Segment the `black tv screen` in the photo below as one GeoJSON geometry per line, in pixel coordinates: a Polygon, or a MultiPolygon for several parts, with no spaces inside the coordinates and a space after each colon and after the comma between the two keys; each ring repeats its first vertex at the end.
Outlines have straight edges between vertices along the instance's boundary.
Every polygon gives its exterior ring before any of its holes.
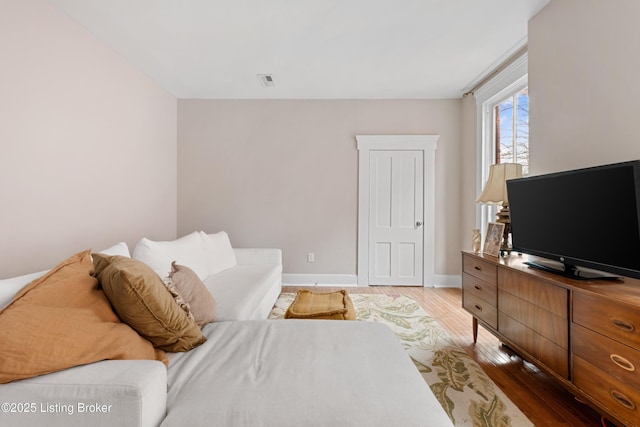
{"type": "MultiPolygon", "coordinates": [[[[619,275],[640,278],[640,160],[510,180],[506,182],[511,216],[513,250],[545,258],[562,263],[561,273],[578,278],[594,278],[589,272],[579,270],[579,266],[619,275]]],[[[547,269],[554,267],[541,261],[531,266],[547,269]]]]}

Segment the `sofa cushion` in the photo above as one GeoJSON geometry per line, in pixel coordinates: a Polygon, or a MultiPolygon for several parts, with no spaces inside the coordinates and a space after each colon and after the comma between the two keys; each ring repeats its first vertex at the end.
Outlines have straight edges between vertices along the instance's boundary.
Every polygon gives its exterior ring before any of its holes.
{"type": "Polygon", "coordinates": [[[133,258],[142,261],[150,267],[162,278],[167,278],[171,270],[171,263],[175,261],[182,265],[186,265],[194,271],[202,281],[210,274],[207,258],[205,251],[205,244],[200,232],[194,232],[173,241],[153,241],[146,238],[142,238],[135,247],[133,253],[133,258]]]}
{"type": "Polygon", "coordinates": [[[0,402],[36,402],[36,411],[27,414],[22,412],[7,412],[0,414],[2,426],[38,426],[57,427],[80,426],[105,427],[157,427],[162,421],[166,413],[167,368],[159,361],[137,360],[108,360],[68,369],[59,372],[14,382],[0,387],[0,402]],[[47,412],[46,409],[54,405],[55,412],[47,412]],[[97,405],[97,409],[107,409],[99,413],[92,409],[97,405]],[[83,405],[84,411],[79,411],[79,405],[83,405]]]}
{"type": "Polygon", "coordinates": [[[205,249],[208,263],[209,275],[216,274],[226,269],[233,267],[237,264],[236,257],[228,236],[226,232],[222,231],[214,234],[206,234],[201,231],[201,235],[205,244],[205,249]]]}
{"type": "Polygon", "coordinates": [[[96,252],[108,255],[119,255],[127,257],[130,257],[130,252],[126,243],[127,242],[120,242],[110,247],[96,252]]]}
{"type": "Polygon", "coordinates": [[[74,255],[61,263],[39,279],[35,280],[21,290],[9,305],[0,312],[0,384],[66,369],[70,367],[107,359],[164,359],[164,352],[156,352],[151,344],[118,319],[103,291],[99,289],[96,278],[92,276],[94,270],[89,249],[74,255]]]}
{"type": "Polygon", "coordinates": [[[204,325],[215,321],[215,312],[216,304],[215,300],[202,281],[191,269],[185,266],[178,265],[174,262],[172,265],[172,271],[170,275],[171,283],[177,290],[188,305],[191,313],[194,317],[197,324],[201,327],[204,325]]]}
{"type": "Polygon", "coordinates": [[[384,324],[373,322],[339,322],[323,320],[217,322],[204,327],[208,342],[192,354],[178,354],[172,359],[168,374],[167,415],[161,427],[206,426],[224,426],[247,427],[261,426],[348,427],[383,427],[452,426],[451,421],[392,330],[384,324]]]}
{"type": "Polygon", "coordinates": [[[204,281],[207,288],[216,300],[216,321],[242,320],[251,319],[254,312],[263,300],[264,296],[269,293],[274,287],[278,288],[277,292],[279,294],[281,269],[281,265],[236,265],[238,266],[224,270],[217,274],[211,276],[204,281]]]}
{"type": "Polygon", "coordinates": [[[107,256],[100,254],[94,254],[94,261],[96,268],[96,274],[101,285],[119,317],[144,337],[153,343],[155,347],[172,352],[187,351],[201,344],[206,340],[194,320],[189,318],[187,314],[178,305],[158,275],[151,268],[141,261],[120,256],[107,256]]]}

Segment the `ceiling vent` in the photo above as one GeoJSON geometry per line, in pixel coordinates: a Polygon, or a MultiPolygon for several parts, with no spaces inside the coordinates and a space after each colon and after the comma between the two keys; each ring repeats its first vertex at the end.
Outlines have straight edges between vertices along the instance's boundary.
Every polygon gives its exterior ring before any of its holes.
{"type": "Polygon", "coordinates": [[[273,87],[275,86],[275,82],[272,74],[258,74],[257,76],[261,82],[264,87],[273,87]]]}

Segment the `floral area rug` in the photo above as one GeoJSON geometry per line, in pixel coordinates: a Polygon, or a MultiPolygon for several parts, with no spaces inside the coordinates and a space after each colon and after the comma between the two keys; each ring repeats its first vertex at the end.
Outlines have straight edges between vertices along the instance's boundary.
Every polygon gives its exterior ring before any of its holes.
{"type": "MultiPolygon", "coordinates": [[[[362,294],[350,294],[354,304],[358,321],[375,321],[388,325],[396,334],[434,394],[449,416],[455,426],[516,427],[533,425],[493,382],[480,367],[462,348],[455,344],[444,329],[420,307],[416,301],[409,297],[400,295],[362,294]]],[[[269,317],[271,319],[281,319],[296,295],[292,293],[282,293],[269,317]]]]}

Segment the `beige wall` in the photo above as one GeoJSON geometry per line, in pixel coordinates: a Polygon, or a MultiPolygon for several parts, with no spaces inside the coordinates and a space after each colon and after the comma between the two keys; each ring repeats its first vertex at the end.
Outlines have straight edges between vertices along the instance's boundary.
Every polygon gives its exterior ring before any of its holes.
{"type": "Polygon", "coordinates": [[[177,101],[112,51],[43,0],[22,0],[2,3],[0,18],[0,143],[2,148],[0,158],[0,278],[47,269],[74,252],[88,248],[101,249],[123,239],[131,246],[141,237],[172,238],[176,237],[176,129],[177,101]]]}
{"type": "Polygon", "coordinates": [[[476,98],[472,94],[465,96],[462,100],[462,117],[461,124],[462,142],[460,151],[461,173],[460,199],[461,225],[461,249],[467,250],[471,250],[471,239],[472,231],[476,226],[476,214],[477,204],[474,202],[478,195],[476,190],[477,170],[477,114],[476,98]]]}
{"type": "Polygon", "coordinates": [[[542,173],[640,158],[640,134],[638,127],[640,88],[638,84],[640,57],[637,53],[640,45],[640,28],[637,21],[640,14],[640,2],[633,0],[604,1],[600,0],[563,0],[551,2],[529,22],[529,64],[531,167],[533,173],[542,173]]]}
{"type": "Polygon", "coordinates": [[[357,154],[355,134],[441,134],[436,154],[436,275],[459,274],[460,138],[461,100],[309,101],[244,101],[178,100],[178,235],[201,229],[211,232],[227,230],[234,246],[277,247],[283,249],[284,273],[303,274],[356,274],[357,236],[357,154]],[[307,263],[307,252],[315,252],[316,263],[307,263]]]}

